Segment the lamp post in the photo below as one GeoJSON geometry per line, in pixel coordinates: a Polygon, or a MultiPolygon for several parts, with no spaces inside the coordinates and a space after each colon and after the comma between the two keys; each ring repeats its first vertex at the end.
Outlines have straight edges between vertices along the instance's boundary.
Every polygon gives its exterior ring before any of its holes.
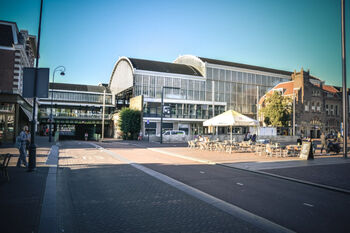
{"type": "Polygon", "coordinates": [[[38,24],[38,39],[37,43],[36,60],[34,80],[34,92],[33,105],[33,109],[31,127],[31,137],[29,151],[28,166],[28,170],[26,171],[30,172],[34,171],[36,168],[36,151],[35,136],[36,118],[35,120],[36,114],[36,96],[37,92],[36,88],[37,86],[39,58],[41,31],[42,12],[43,6],[43,0],[41,0],[40,3],[39,26],[38,24]]]}
{"type": "Polygon", "coordinates": [[[103,100],[103,104],[102,119],[102,130],[101,141],[103,141],[104,137],[104,123],[105,119],[104,121],[105,111],[105,106],[106,92],[106,88],[104,89],[103,100]]]}
{"type": "Polygon", "coordinates": [[[161,98],[161,121],[160,136],[160,141],[161,145],[163,142],[163,138],[162,134],[163,128],[163,120],[164,108],[163,110],[164,106],[163,107],[164,103],[164,89],[173,89],[178,90],[181,88],[177,87],[170,87],[164,86],[162,87],[161,98]]]}
{"type": "MultiPolygon", "coordinates": [[[[53,116],[52,112],[53,108],[53,84],[52,86],[51,91],[51,104],[50,115],[49,120],[50,118],[49,131],[49,142],[52,142],[52,128],[53,116]]],[[[53,82],[51,83],[54,84],[55,73],[58,71],[60,71],[60,75],[63,76],[65,75],[65,67],[63,66],[59,66],[55,68],[53,72],[53,82]]]]}
{"type": "Polygon", "coordinates": [[[347,147],[348,127],[348,100],[346,80],[346,51],[345,40],[346,42],[345,35],[345,0],[341,0],[341,34],[342,54],[342,82],[343,86],[342,90],[343,110],[343,139],[344,137],[343,144],[343,157],[347,159],[347,147]]]}

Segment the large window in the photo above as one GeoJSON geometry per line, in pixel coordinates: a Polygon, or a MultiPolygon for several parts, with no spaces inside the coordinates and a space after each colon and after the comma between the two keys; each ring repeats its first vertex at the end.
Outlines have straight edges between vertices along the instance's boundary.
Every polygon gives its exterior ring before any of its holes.
{"type": "Polygon", "coordinates": [[[165,98],[173,98],[192,100],[205,100],[205,81],[189,79],[170,77],[157,76],[141,75],[136,74],[134,79],[135,83],[134,84],[135,96],[142,95],[142,94],[146,97],[157,98],[161,98],[162,86],[181,88],[179,89],[181,90],[168,88],[164,90],[165,98]]]}
{"type": "MultiPolygon", "coordinates": [[[[103,104],[103,93],[99,94],[85,93],[67,92],[61,91],[54,91],[53,93],[53,97],[54,101],[63,101],[82,102],[99,103],[103,104]]],[[[108,94],[106,94],[105,104],[111,104],[112,102],[112,95],[108,94]]],[[[50,91],[49,95],[49,99],[51,99],[52,92],[50,91]]]]}

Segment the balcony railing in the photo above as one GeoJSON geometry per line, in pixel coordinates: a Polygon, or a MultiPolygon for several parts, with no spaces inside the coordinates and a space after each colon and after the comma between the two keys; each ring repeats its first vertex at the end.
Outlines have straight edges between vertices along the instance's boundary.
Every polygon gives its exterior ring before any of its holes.
{"type": "MultiPolygon", "coordinates": [[[[52,114],[54,118],[62,119],[63,118],[68,119],[66,118],[79,119],[92,119],[96,120],[97,119],[101,119],[102,121],[102,113],[68,113],[63,112],[59,113],[54,113],[52,114]]],[[[49,118],[49,114],[41,112],[40,115],[41,118],[49,118]]],[[[108,120],[112,118],[112,114],[105,114],[104,117],[104,119],[108,120]]]]}

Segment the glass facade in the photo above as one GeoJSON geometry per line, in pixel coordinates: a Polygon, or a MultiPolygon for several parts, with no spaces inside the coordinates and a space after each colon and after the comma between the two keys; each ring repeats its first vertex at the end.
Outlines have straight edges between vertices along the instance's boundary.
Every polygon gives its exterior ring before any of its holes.
{"type": "MultiPolygon", "coordinates": [[[[70,118],[79,118],[98,119],[102,119],[102,107],[100,108],[95,107],[93,108],[84,108],[78,109],[80,108],[74,108],[64,107],[58,108],[54,107],[52,110],[53,117],[70,118]]],[[[50,112],[51,110],[50,106],[46,106],[48,107],[41,107],[39,110],[40,114],[40,118],[47,118],[50,116],[50,112]]],[[[111,112],[110,108],[106,108],[105,111],[105,119],[109,119],[111,117],[110,112],[111,112]]]]}
{"type": "Polygon", "coordinates": [[[207,67],[206,72],[207,72],[206,91],[206,96],[205,100],[209,101],[213,101],[226,102],[227,104],[227,109],[231,109],[239,112],[243,114],[256,114],[257,111],[256,106],[258,97],[261,98],[266,92],[277,84],[281,82],[289,81],[291,79],[272,76],[257,74],[250,72],[241,72],[224,69],[213,68],[207,67]],[[259,95],[257,98],[257,85],[259,91],[259,95]]]}
{"type": "MultiPolygon", "coordinates": [[[[172,89],[170,88],[164,89],[164,97],[171,96],[175,96],[179,99],[186,100],[201,101],[218,102],[227,103],[227,109],[232,109],[244,114],[256,115],[257,111],[257,98],[261,98],[265,93],[277,84],[281,82],[289,81],[290,79],[283,77],[268,75],[257,74],[249,71],[243,72],[207,67],[207,75],[206,80],[187,79],[182,77],[172,77],[158,76],[146,74],[135,74],[134,79],[134,86],[135,96],[141,95],[151,98],[161,98],[162,85],[181,89],[172,89]]],[[[171,106],[173,113],[172,115],[178,118],[197,118],[206,119],[212,117],[212,110],[208,110],[214,105],[186,104],[179,104],[171,106]]],[[[160,105],[156,107],[151,102],[145,108],[144,116],[160,116],[160,105]]],[[[214,112],[216,116],[222,112],[222,106],[214,106],[214,112]]]]}
{"type": "MultiPolygon", "coordinates": [[[[103,104],[103,93],[99,94],[100,93],[80,93],[72,92],[58,91],[54,91],[53,94],[53,98],[55,101],[59,100],[64,101],[83,102],[94,103],[98,103],[103,104]]],[[[112,95],[108,94],[106,94],[106,99],[105,103],[108,104],[112,104],[112,95]]],[[[47,98],[51,99],[52,91],[49,92],[49,97],[47,98]]]]}
{"type": "Polygon", "coordinates": [[[205,80],[198,80],[188,79],[177,77],[169,77],[149,75],[145,75],[135,74],[134,79],[134,86],[135,96],[144,95],[144,97],[157,98],[161,98],[162,86],[173,87],[181,89],[164,89],[164,94],[168,96],[172,95],[176,95],[179,99],[192,100],[205,101],[205,80]]]}
{"type": "MultiPolygon", "coordinates": [[[[213,114],[217,115],[225,111],[225,105],[218,106],[214,106],[214,114],[212,105],[202,104],[195,104],[173,103],[165,103],[164,106],[170,106],[170,114],[164,114],[164,118],[173,118],[196,119],[208,119],[213,117],[213,114]]],[[[161,104],[152,102],[145,102],[143,109],[144,113],[143,114],[144,117],[161,117],[161,104]]]]}

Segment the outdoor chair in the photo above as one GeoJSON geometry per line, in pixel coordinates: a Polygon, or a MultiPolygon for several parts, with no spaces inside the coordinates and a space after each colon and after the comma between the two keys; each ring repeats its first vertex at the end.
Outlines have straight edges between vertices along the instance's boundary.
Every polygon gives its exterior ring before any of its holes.
{"type": "Polygon", "coordinates": [[[215,145],[216,150],[222,152],[220,151],[225,151],[225,147],[223,143],[221,142],[216,142],[215,145]]]}
{"type": "Polygon", "coordinates": [[[261,156],[266,153],[266,145],[264,144],[259,144],[255,145],[255,153],[260,156],[261,156]]]}
{"type": "Polygon", "coordinates": [[[274,147],[270,144],[266,144],[266,156],[273,157],[278,155],[279,154],[279,150],[276,148],[272,148],[274,147]]]}
{"type": "Polygon", "coordinates": [[[8,182],[9,181],[9,177],[7,169],[8,165],[12,155],[9,153],[5,154],[0,155],[2,162],[1,164],[0,162],[0,166],[1,174],[6,177],[7,177],[8,182]]]}

